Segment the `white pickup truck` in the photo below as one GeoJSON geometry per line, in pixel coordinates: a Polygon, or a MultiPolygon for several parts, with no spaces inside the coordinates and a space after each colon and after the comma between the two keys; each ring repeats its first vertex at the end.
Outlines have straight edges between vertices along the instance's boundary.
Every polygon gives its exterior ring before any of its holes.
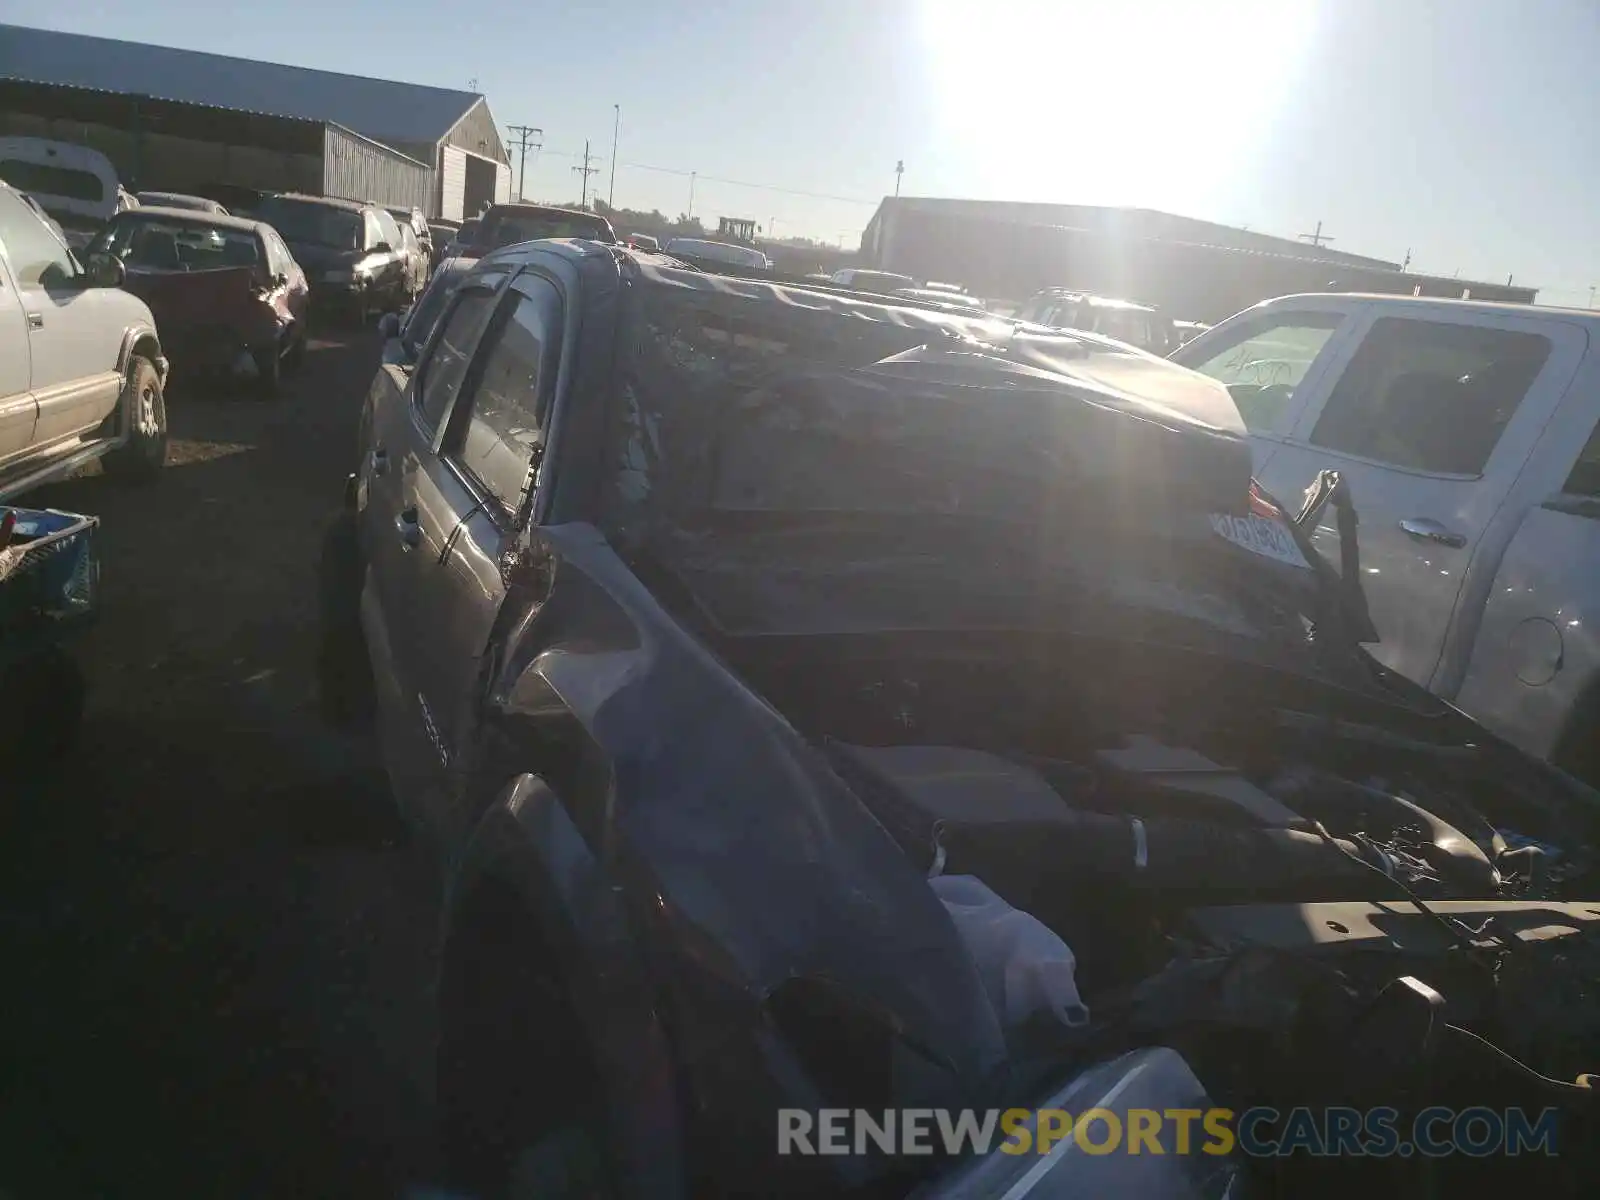
{"type": "MultiPolygon", "coordinates": [[[[1332,294],[1293,296],[1268,301],[1224,321],[1170,356],[1228,386],[1252,435],[1255,473],[1264,488],[1292,510],[1321,470],[1335,468],[1348,484],[1356,512],[1363,591],[1380,640],[1371,650],[1384,665],[1429,688],[1517,746],[1600,785],[1600,338],[1600,313],[1406,297],[1332,294]]],[[[1339,534],[1330,508],[1313,531],[1312,542],[1332,563],[1340,563],[1339,534]]]]}
{"type": "Polygon", "coordinates": [[[0,502],[101,458],[108,472],[137,480],[153,476],[165,462],[168,434],[163,388],[168,374],[153,317],[143,301],[120,288],[122,264],[108,259],[86,269],[53,229],[8,185],[0,180],[0,502]]]}

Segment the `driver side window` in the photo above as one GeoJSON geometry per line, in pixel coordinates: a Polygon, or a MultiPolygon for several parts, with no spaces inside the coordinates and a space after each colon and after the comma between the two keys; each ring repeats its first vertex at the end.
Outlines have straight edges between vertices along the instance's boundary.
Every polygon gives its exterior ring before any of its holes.
{"type": "Polygon", "coordinates": [[[8,190],[0,190],[0,241],[19,287],[26,289],[69,285],[80,273],[72,255],[28,205],[8,190]]]}
{"type": "Polygon", "coordinates": [[[434,342],[416,384],[417,405],[424,423],[430,429],[437,429],[460,389],[475,346],[496,301],[496,292],[483,288],[471,288],[458,296],[434,342]]]}
{"type": "Polygon", "coordinates": [[[1219,381],[1228,389],[1251,434],[1289,435],[1295,415],[1294,394],[1330,339],[1346,319],[1340,313],[1286,313],[1247,323],[1220,340],[1205,339],[1185,348],[1178,358],[1181,364],[1219,381]]]}

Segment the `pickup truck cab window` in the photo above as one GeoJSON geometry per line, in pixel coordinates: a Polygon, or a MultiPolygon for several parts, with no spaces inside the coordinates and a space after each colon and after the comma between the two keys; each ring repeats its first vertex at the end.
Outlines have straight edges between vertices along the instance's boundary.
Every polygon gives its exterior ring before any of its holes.
{"type": "Polygon", "coordinates": [[[473,388],[453,420],[444,451],[492,499],[502,521],[510,521],[521,507],[542,451],[562,329],[562,300],[555,286],[536,276],[520,278],[477,351],[473,388]]]}
{"type": "Polygon", "coordinates": [[[1208,340],[1201,353],[1173,355],[1175,360],[1222,383],[1228,389],[1250,432],[1286,436],[1293,427],[1295,393],[1346,317],[1338,312],[1287,312],[1241,323],[1237,331],[1220,341],[1208,340]]]}
{"type": "Polygon", "coordinates": [[[1309,440],[1314,445],[1428,474],[1480,475],[1501,435],[1550,354],[1550,341],[1539,334],[1491,327],[1386,317],[1376,319],[1326,402],[1309,440]]]}

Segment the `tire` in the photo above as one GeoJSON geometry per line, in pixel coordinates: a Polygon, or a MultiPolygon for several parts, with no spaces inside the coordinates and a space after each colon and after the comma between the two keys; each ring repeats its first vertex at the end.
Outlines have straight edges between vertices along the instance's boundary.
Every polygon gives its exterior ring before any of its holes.
{"type": "Polygon", "coordinates": [[[472,905],[479,911],[458,926],[447,947],[439,999],[440,1027],[437,1068],[438,1106],[448,1184],[485,1199],[539,1197],[543,1200],[602,1200],[615,1194],[607,1178],[602,1093],[582,1028],[530,919],[507,892],[496,888],[492,899],[472,905]]]}
{"type": "Polygon", "coordinates": [[[319,701],[322,715],[329,724],[340,729],[362,728],[371,722],[375,713],[375,696],[371,667],[361,623],[359,607],[363,573],[355,517],[353,513],[341,513],[324,536],[319,564],[320,614],[317,662],[319,701]]]}
{"type": "Polygon", "coordinates": [[[276,397],[281,387],[283,362],[279,347],[276,343],[272,346],[252,353],[256,368],[256,378],[254,382],[254,390],[262,399],[271,399],[276,397]]]}
{"type": "Polygon", "coordinates": [[[125,433],[124,443],[103,457],[103,466],[107,474],[127,482],[141,483],[153,480],[159,473],[166,460],[169,437],[162,382],[153,364],[143,356],[134,356],[129,363],[119,408],[125,433]]]}

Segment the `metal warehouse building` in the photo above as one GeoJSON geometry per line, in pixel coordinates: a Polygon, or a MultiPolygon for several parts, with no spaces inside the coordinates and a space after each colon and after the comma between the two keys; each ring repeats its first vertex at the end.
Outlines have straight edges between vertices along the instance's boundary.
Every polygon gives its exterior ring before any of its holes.
{"type": "Polygon", "coordinates": [[[219,184],[340,196],[422,208],[430,215],[461,219],[493,201],[510,198],[509,160],[483,95],[100,38],[0,24],[0,134],[43,136],[88,145],[107,154],[130,189],[196,190],[219,184]]]}
{"type": "Polygon", "coordinates": [[[1058,286],[1155,305],[1176,318],[1217,321],[1269,297],[1312,291],[1358,291],[1533,303],[1537,289],[1410,273],[1396,263],[1153,210],[907,197],[884,199],[862,236],[863,262],[922,279],[956,280],[984,295],[1021,299],[1047,287],[1058,286]]]}

